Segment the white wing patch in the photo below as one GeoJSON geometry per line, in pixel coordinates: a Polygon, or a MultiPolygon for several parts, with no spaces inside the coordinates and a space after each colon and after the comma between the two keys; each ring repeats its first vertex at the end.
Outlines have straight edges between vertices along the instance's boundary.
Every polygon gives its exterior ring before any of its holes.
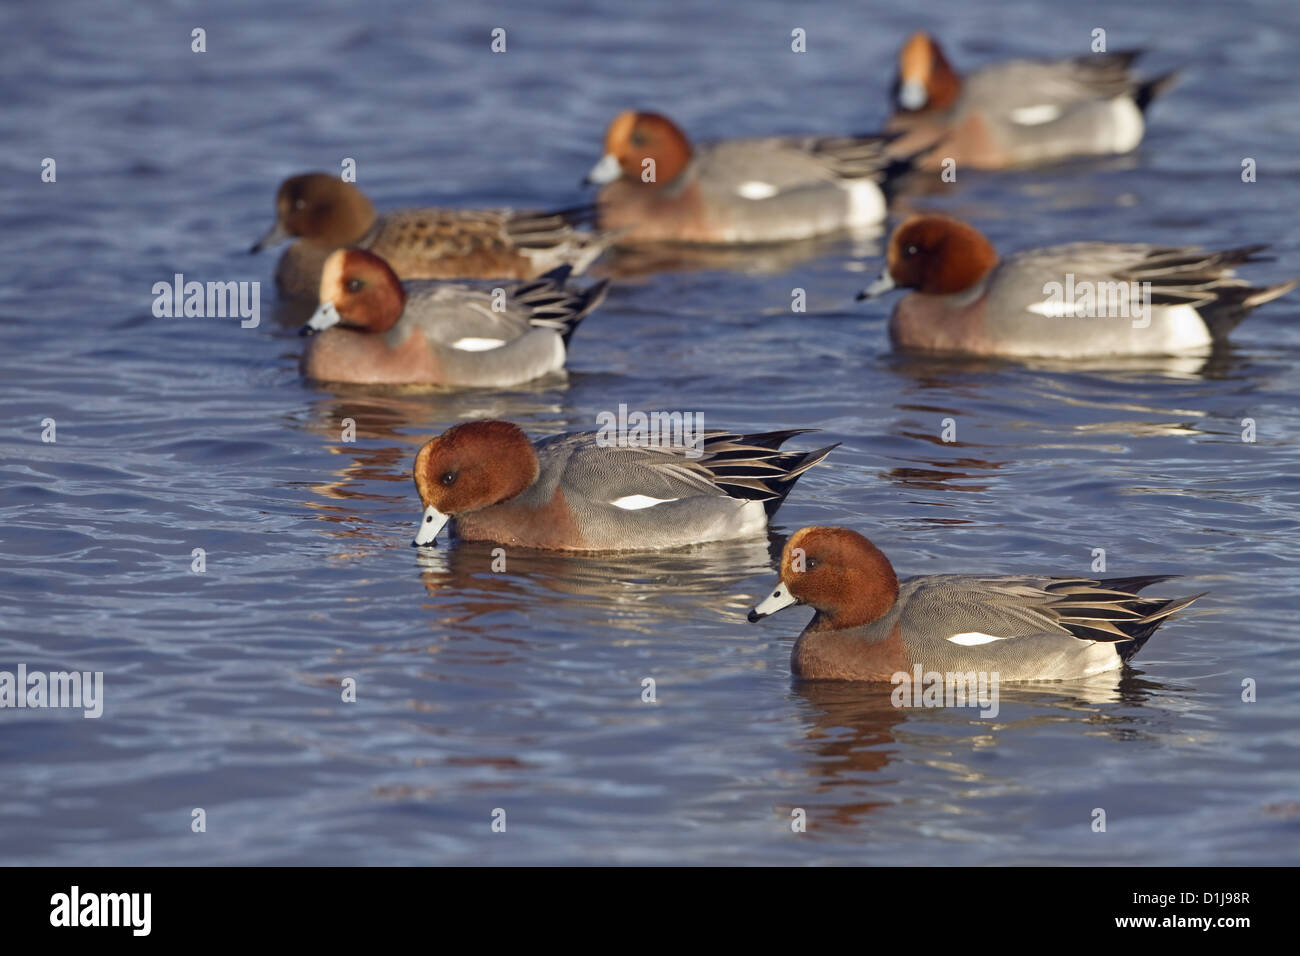
{"type": "Polygon", "coordinates": [[[736,191],[743,198],[751,200],[760,200],[770,198],[776,195],[778,191],[774,185],[761,181],[751,180],[739,184],[736,191]]]}
{"type": "Polygon", "coordinates": [[[981,632],[966,632],[949,636],[946,640],[962,646],[975,646],[994,642],[1005,638],[986,634],[981,632]]]}
{"type": "Polygon", "coordinates": [[[452,348],[459,350],[476,352],[489,350],[501,347],[506,343],[503,339],[464,337],[452,343],[452,348]]]}
{"type": "Polygon", "coordinates": [[[611,502],[616,507],[626,510],[639,510],[652,507],[664,503],[681,500],[677,498],[669,499],[659,499],[649,496],[636,494],[622,497],[611,502]]]}
{"type": "Polygon", "coordinates": [[[1075,317],[1080,310],[1079,303],[1063,300],[1049,299],[1026,306],[1026,311],[1042,315],[1051,318],[1075,317]]]}
{"type": "Polygon", "coordinates": [[[1039,125],[1053,121],[1061,115],[1061,110],[1059,106],[1051,104],[1038,105],[1013,109],[1010,114],[1012,121],[1018,125],[1028,126],[1039,125]]]}

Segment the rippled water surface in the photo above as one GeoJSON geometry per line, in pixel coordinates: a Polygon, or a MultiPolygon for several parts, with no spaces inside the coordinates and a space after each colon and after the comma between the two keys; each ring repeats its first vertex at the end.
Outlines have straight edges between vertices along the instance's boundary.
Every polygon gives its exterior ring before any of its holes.
{"type": "Polygon", "coordinates": [[[0,668],[104,671],[105,714],[0,710],[0,863],[1295,863],[1300,784],[1296,747],[1300,294],[1259,309],[1216,360],[1087,370],[893,357],[883,331],[889,302],[851,302],[878,262],[873,241],[837,242],[625,278],[573,340],[571,378],[514,391],[388,394],[316,387],[297,375],[299,311],[274,309],[273,258],[245,252],[269,224],[274,187],[284,175],[356,159],[360,185],[381,205],[573,205],[612,114],[631,105],[664,109],[698,137],[871,129],[881,123],[895,46],[918,25],[936,30],[959,65],[1010,55],[1082,53],[1094,27],[1107,28],[1111,47],[1150,46],[1146,71],[1186,68],[1180,86],[1153,107],[1148,138],[1136,155],[1024,174],[963,174],[952,188],[910,201],[974,219],[1003,250],[1078,238],[1273,245],[1277,260],[1250,269],[1258,283],[1299,274],[1295,3],[987,4],[951,0],[915,5],[728,3],[683,5],[285,3],[109,4],[88,1],[0,8],[6,110],[1,115],[0,443],[0,668]],[[960,571],[1084,573],[1101,547],[1111,573],[1180,572],[1170,591],[1212,593],[1155,636],[1123,677],[1085,685],[1006,689],[996,720],[965,710],[896,710],[879,690],[791,682],[788,654],[806,610],[747,625],[743,614],[773,578],[772,558],[790,531],[811,523],[849,524],[873,537],[903,574],[960,571]],[[490,547],[467,543],[419,555],[408,546],[419,509],[408,474],[414,448],[453,422],[485,416],[512,418],[537,436],[583,427],[618,405],[702,411],[710,427],[818,427],[843,446],[802,480],[767,539],[628,560],[510,553],[505,573],[492,573],[490,547]],[[191,280],[263,280],[263,322],[153,318],[151,286],[179,271],[191,280]],[[808,53],[790,53],[792,28],[808,30],[808,53]],[[495,26],[507,29],[508,53],[487,50],[495,26]],[[340,702],[341,678],[356,678],[358,702],[340,702]],[[791,289],[807,290],[808,312],[791,314],[791,289]],[[1258,183],[1239,180],[1245,156],[1258,161],[1258,183]],[[207,30],[207,53],[190,52],[193,27],[207,30]],[[57,183],[39,181],[45,156],[57,159],[57,183]],[[792,809],[807,812],[808,832],[791,833],[792,809]],[[506,810],[507,832],[490,832],[493,809],[506,810]],[[206,550],[206,573],[191,572],[192,549],[206,550]],[[955,419],[958,441],[940,440],[942,419],[955,419]],[[1106,809],[1107,832],[1092,832],[1093,808],[1106,809]],[[656,680],[657,703],[640,700],[645,677],[656,680]],[[356,420],[356,443],[341,441],[342,419],[356,420]],[[1241,701],[1245,678],[1258,681],[1257,702],[1241,701]],[[55,420],[57,442],[42,443],[42,419],[55,420]],[[208,832],[190,832],[200,806],[208,832]]]}

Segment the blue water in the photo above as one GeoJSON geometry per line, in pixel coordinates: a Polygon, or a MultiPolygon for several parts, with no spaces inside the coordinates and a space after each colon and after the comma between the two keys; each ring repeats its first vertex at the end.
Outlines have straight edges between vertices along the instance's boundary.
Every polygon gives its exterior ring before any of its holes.
{"type": "Polygon", "coordinates": [[[1249,270],[1257,284],[1299,275],[1295,3],[1061,4],[933,0],[925,6],[750,2],[686,4],[113,4],[76,0],[0,7],[6,110],[0,114],[0,446],[0,668],[103,671],[105,714],[0,709],[0,861],[7,864],[462,863],[1296,863],[1300,764],[1296,749],[1300,295],[1252,314],[1218,361],[1085,369],[893,357],[883,331],[890,300],[854,305],[851,297],[880,266],[875,243],[834,242],[778,254],[623,278],[573,340],[570,381],[501,392],[386,394],[303,383],[297,372],[299,310],[274,307],[273,258],[245,253],[267,226],[280,178],[356,159],[359,183],[378,204],[571,206],[613,114],[635,106],[663,109],[698,137],[865,130],[881,123],[896,45],[915,27],[935,29],[960,67],[1007,55],[1084,53],[1094,26],[1106,27],[1111,47],[1148,46],[1147,72],[1183,67],[1182,83],[1151,110],[1148,138],[1135,155],[1023,174],[960,174],[956,186],[908,202],[973,219],[1004,250],[1080,238],[1233,245],[1268,241],[1278,260],[1249,270]],[[849,524],[873,537],[903,574],[957,571],[1085,573],[1100,547],[1112,574],[1183,573],[1166,592],[1211,594],[1157,633],[1120,681],[1004,691],[996,720],[965,710],[896,710],[879,690],[792,683],[788,651],[808,612],[794,609],[754,626],[743,615],[773,579],[772,557],[790,531],[811,523],[849,524]],[[629,560],[511,553],[505,573],[492,573],[489,546],[466,544],[418,555],[408,545],[420,509],[408,476],[413,450],[453,422],[508,417],[538,436],[586,426],[617,406],[701,411],[709,427],[818,427],[843,446],[802,480],[767,539],[629,560]],[[263,281],[263,321],[154,318],[152,286],[179,271],[191,280],[263,281]],[[489,53],[491,28],[507,29],[507,53],[489,53]],[[808,313],[790,313],[791,289],[807,290],[808,313]],[[1257,159],[1258,182],[1240,182],[1242,158],[1257,159]],[[789,51],[794,27],[807,30],[807,54],[789,51]],[[190,52],[192,28],[207,30],[207,53],[190,52]],[[357,680],[357,703],[340,701],[342,678],[357,680]],[[57,160],[57,182],[40,182],[42,158],[57,160]],[[342,419],[356,420],[357,442],[341,441],[342,419]],[[656,680],[657,703],[640,700],[645,677],[656,680]],[[807,833],[791,832],[793,809],[806,811],[807,833]],[[206,572],[191,572],[192,549],[205,549],[206,572]],[[1243,418],[1256,421],[1257,442],[1241,441],[1243,418]],[[959,441],[939,439],[950,416],[959,441]]]}

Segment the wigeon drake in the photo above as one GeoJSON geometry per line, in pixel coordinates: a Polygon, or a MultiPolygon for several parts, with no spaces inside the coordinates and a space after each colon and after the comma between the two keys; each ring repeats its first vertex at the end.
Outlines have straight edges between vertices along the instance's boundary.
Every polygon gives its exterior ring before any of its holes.
{"type": "Polygon", "coordinates": [[[320,306],[300,332],[313,335],[301,360],[304,375],[322,381],[369,384],[503,387],[519,384],[564,368],[570,336],[579,323],[602,301],[609,282],[603,280],[582,291],[566,285],[569,269],[564,266],[540,278],[503,287],[504,299],[493,290],[419,279],[403,283],[383,259],[366,250],[350,249],[334,251],[325,262],[319,292],[320,306]]]}
{"type": "Polygon", "coordinates": [[[887,557],[860,533],[841,527],[806,527],[790,538],[783,552],[779,583],[748,615],[751,623],[794,604],[807,604],[817,611],[794,645],[790,664],[795,677],[888,683],[896,672],[910,673],[919,664],[924,672],[996,672],[1000,681],[1072,680],[1114,670],[1133,657],[1166,619],[1204,595],[1170,599],[1140,597],[1137,592],[1171,576],[1143,576],[1095,579],[1039,576],[925,575],[899,581],[887,557]]]}
{"type": "Polygon", "coordinates": [[[413,478],[425,511],[413,545],[430,547],[449,520],[454,518],[459,537],[530,548],[571,551],[650,551],[761,534],[800,476],[825,458],[836,444],[808,452],[781,452],[780,445],[803,429],[757,434],[705,431],[697,444],[611,444],[595,431],[556,436],[533,443],[518,426],[503,420],[460,423],[425,444],[415,456],[413,478]]]}
{"type": "Polygon", "coordinates": [[[699,244],[756,244],[790,241],[875,226],[885,220],[887,200],[884,189],[911,164],[886,155],[887,137],[779,137],[722,141],[694,147],[678,126],[659,113],[626,111],[615,118],[606,132],[603,156],[586,177],[589,184],[602,184],[597,203],[601,228],[617,232],[617,243],[672,242],[699,244]]]}
{"type": "Polygon", "coordinates": [[[1173,74],[1139,82],[1131,68],[1141,50],[1089,54],[1055,61],[1014,60],[992,65],[963,77],[953,69],[937,42],[925,32],[916,32],[903,44],[891,96],[894,113],[887,128],[908,133],[894,147],[914,151],[929,143],[935,146],[917,165],[937,169],[946,157],[973,168],[996,169],[1052,162],[1078,156],[1124,154],[1136,148],[1145,133],[1144,112],[1152,99],[1171,85],[1173,74]]]}
{"type": "Polygon", "coordinates": [[[1251,310],[1294,289],[1300,279],[1258,288],[1234,277],[1234,266],[1256,261],[1263,245],[1217,251],[1136,243],[1079,242],[1017,253],[1001,261],[990,242],[975,227],[948,217],[924,214],[902,222],[889,239],[885,271],[858,298],[870,298],[896,288],[912,290],[894,308],[889,323],[890,337],[896,348],[1026,358],[1092,358],[1133,355],[1172,355],[1204,352],[1223,342],[1251,310]]]}
{"type": "Polygon", "coordinates": [[[429,208],[396,210],[380,214],[356,185],[324,173],[308,173],[287,178],[280,186],[276,198],[276,220],[269,232],[250,249],[255,253],[289,238],[299,239],[282,256],[276,271],[277,288],[288,297],[311,298],[318,292],[322,265],[332,250],[345,247],[365,248],[384,258],[402,279],[454,279],[458,278],[531,279],[563,265],[571,266],[575,274],[581,273],[605,248],[610,238],[575,228],[592,217],[591,209],[525,213],[503,210],[468,210],[429,208]]]}

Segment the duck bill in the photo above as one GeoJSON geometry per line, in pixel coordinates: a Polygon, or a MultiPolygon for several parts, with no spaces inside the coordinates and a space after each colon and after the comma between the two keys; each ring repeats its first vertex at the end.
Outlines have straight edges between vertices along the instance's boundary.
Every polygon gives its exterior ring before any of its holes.
{"type": "Polygon", "coordinates": [[[772,593],[752,609],[748,614],[748,620],[751,624],[798,602],[784,582],[778,582],[777,586],[772,593]]]}
{"type": "Polygon", "coordinates": [[[606,154],[601,159],[590,171],[583,181],[583,185],[602,185],[610,183],[621,177],[622,171],[619,161],[613,154],[606,154]]]}
{"type": "Polygon", "coordinates": [[[926,104],[929,97],[924,83],[913,80],[907,80],[900,84],[898,94],[898,104],[903,110],[914,111],[922,109],[926,104]]]}
{"type": "Polygon", "coordinates": [[[255,254],[290,238],[290,235],[281,222],[277,220],[268,232],[250,248],[250,253],[255,254]]]}
{"type": "Polygon", "coordinates": [[[856,298],[860,301],[877,297],[894,289],[896,285],[887,268],[877,279],[859,293],[856,298]]]}
{"type": "Polygon", "coordinates": [[[450,520],[450,516],[440,512],[435,508],[430,506],[425,509],[416,537],[411,544],[416,547],[435,547],[435,538],[450,520]]]}
{"type": "Polygon", "coordinates": [[[299,335],[310,335],[340,324],[341,318],[332,302],[323,302],[318,307],[310,319],[299,331],[299,335]]]}

